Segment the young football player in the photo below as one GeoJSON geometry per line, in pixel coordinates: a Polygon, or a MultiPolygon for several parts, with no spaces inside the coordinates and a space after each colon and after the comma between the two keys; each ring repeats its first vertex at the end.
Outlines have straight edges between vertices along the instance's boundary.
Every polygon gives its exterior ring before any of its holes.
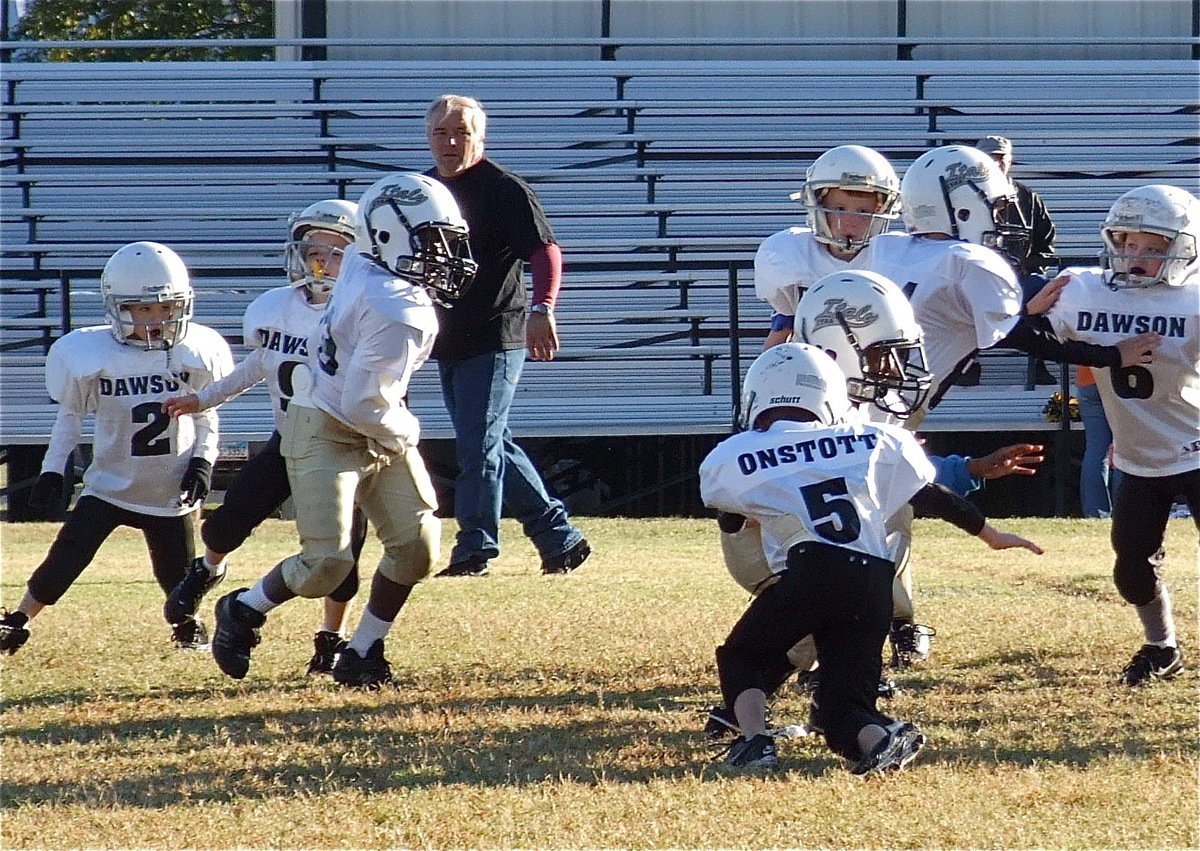
{"type": "Polygon", "coordinates": [[[824,275],[856,267],[855,260],[872,240],[881,236],[899,215],[900,182],[891,164],[878,151],[859,145],[841,145],[825,152],[806,170],[803,188],[789,196],[804,203],[809,227],[790,227],[763,240],[754,257],[755,294],[772,306],[771,328],[763,349],[791,340],[796,307],[804,291],[824,275]]]}
{"type": "Polygon", "coordinates": [[[768,349],[750,366],[743,389],[744,431],[723,441],[701,462],[701,498],[712,508],[758,521],[768,562],[777,578],[757,595],[716,653],[722,693],[743,734],[731,744],[725,763],[737,767],[772,767],[778,763],[773,739],[766,730],[764,673],[803,636],[813,634],[821,671],[823,730],[828,747],[851,762],[853,774],[864,775],[899,769],[915,758],[925,738],[914,725],[895,721],[876,710],[881,652],[891,619],[894,564],[887,540],[886,524],[902,505],[913,502],[926,514],[947,519],[997,549],[1020,547],[1041,553],[1030,541],[994,530],[971,504],[933,483],[934,471],[912,434],[888,423],[872,423],[851,414],[844,374],[826,353],[808,344],[788,343],[768,349]]]}
{"type": "Polygon", "coordinates": [[[364,192],[357,211],[355,250],[348,254],[321,321],[308,406],[293,396],[281,430],[281,448],[291,482],[302,551],[281,561],[251,588],[237,589],[217,601],[213,656],[221,671],[236,679],[245,677],[267,613],[296,596],[321,597],[337,588],[354,566],[349,537],[356,499],[383,544],[383,555],[374,576],[367,604],[355,631],[333,665],[333,680],[344,687],[377,688],[391,681],[391,667],[384,654],[384,640],[416,583],[429,576],[441,542],[434,489],[417,448],[420,425],[404,403],[411,376],[428,359],[437,329],[432,297],[450,302],[458,298],[472,280],[476,267],[470,256],[466,223],[447,188],[425,175],[403,172],[383,177],[364,192]]]}
{"type": "MultiPolygon", "coordinates": [[[[1048,285],[1023,308],[1023,293],[1010,265],[998,252],[1009,242],[1027,240],[1027,228],[1010,223],[1004,211],[1017,200],[1015,189],[989,156],[970,146],[945,146],[924,153],[906,170],[899,190],[907,236],[874,240],[857,260],[859,268],[877,272],[898,284],[910,301],[922,332],[933,389],[923,404],[909,415],[906,426],[914,431],[980,350],[996,345],[1019,349],[1042,359],[1095,366],[1116,366],[1141,360],[1155,346],[1154,334],[1136,335],[1109,347],[1056,339],[1042,314],[1057,297],[1061,284],[1048,285]]],[[[892,641],[894,658],[918,660],[928,654],[928,636],[913,623],[912,572],[905,558],[898,574],[892,641]]]]}
{"type": "MultiPolygon", "coordinates": [[[[286,466],[280,451],[280,428],[294,395],[310,388],[309,347],[315,345],[318,324],[339,274],[344,250],[353,242],[356,203],[334,199],[317,201],[289,219],[284,265],[290,285],[268,290],[253,301],[245,311],[243,339],[252,352],[228,376],[199,392],[168,399],[164,409],[174,417],[213,408],[265,380],[269,389],[276,428],[263,448],[243,466],[227,489],[223,503],[204,520],[200,530],[205,546],[205,555],[196,558],[183,581],[169,595],[164,614],[172,623],[194,616],[205,594],[225,578],[227,556],[238,548],[265,519],[275,513],[291,493],[286,466]]],[[[366,519],[357,509],[351,537],[355,565],[343,583],[324,599],[324,621],[314,637],[314,652],[307,669],[308,674],[329,674],[343,645],[349,603],[358,590],[357,562],[366,538],[366,519]]]]}
{"type": "Polygon", "coordinates": [[[1103,268],[1064,270],[1062,295],[1047,317],[1062,339],[1110,343],[1134,331],[1156,331],[1161,341],[1152,360],[1093,371],[1113,435],[1113,464],[1123,475],[1113,503],[1111,539],[1115,553],[1114,580],[1121,597],[1135,607],[1146,641],[1120,673],[1119,682],[1132,687],[1175,676],[1183,669],[1167,586],[1161,578],[1165,529],[1176,497],[1182,495],[1200,529],[1200,254],[1200,201],[1181,188],[1155,184],[1133,189],[1115,201],[1100,229],[1105,247],[1103,268]]]}
{"type": "MultiPolygon", "coordinates": [[[[93,458],[84,475],[82,492],[46,556],[28,580],[27,590],[15,611],[0,610],[0,652],[15,653],[30,637],[29,623],[45,608],[54,605],[77,579],[115,528],[122,525],[141,530],[148,546],[153,574],[165,595],[180,582],[194,555],[195,516],[209,489],[212,466],[218,454],[217,417],[212,411],[173,419],[162,413],[163,400],[184,390],[200,390],[231,372],[233,355],[221,334],[192,322],[193,292],[185,264],[172,249],[153,242],[136,242],[120,248],[107,262],[101,275],[101,292],[109,324],[73,330],[52,345],[46,361],[46,388],[59,407],[40,475],[30,496],[30,503],[42,509],[62,499],[66,485],[62,471],[80,439],[84,415],[95,414],[93,458]]],[[[171,621],[173,641],[181,648],[202,649],[209,643],[202,622],[189,617],[171,621]]]]}
{"type": "MultiPolygon", "coordinates": [[[[919,408],[929,390],[930,379],[925,369],[921,330],[915,319],[912,307],[895,283],[873,272],[849,271],[827,275],[816,282],[800,302],[795,319],[795,333],[801,342],[812,344],[829,354],[845,375],[853,411],[866,420],[903,426],[909,413],[919,408]]],[[[1033,475],[1043,458],[1041,445],[1019,444],[1002,448],[982,458],[929,457],[935,468],[937,482],[962,497],[979,487],[983,480],[1010,475],[1033,475]]],[[[727,567],[741,586],[756,595],[774,576],[764,554],[759,530],[751,522],[740,527],[728,517],[720,517],[722,546],[727,567]]],[[[767,673],[768,697],[796,670],[815,674],[804,679],[805,686],[813,689],[815,708],[817,684],[815,650],[811,637],[804,638],[767,673]]],[[[737,731],[730,707],[713,707],[705,733],[715,737],[737,731]]],[[[901,519],[891,521],[897,528],[889,528],[889,541],[898,565],[907,560],[907,539],[901,519]]],[[[931,628],[916,624],[917,632],[926,655],[931,628]]],[[[893,666],[914,664],[921,659],[898,659],[893,645],[893,666]]],[[[879,686],[881,696],[891,695],[893,685],[884,679],[879,686]]],[[[817,730],[821,725],[815,709],[809,727],[817,730]]]]}

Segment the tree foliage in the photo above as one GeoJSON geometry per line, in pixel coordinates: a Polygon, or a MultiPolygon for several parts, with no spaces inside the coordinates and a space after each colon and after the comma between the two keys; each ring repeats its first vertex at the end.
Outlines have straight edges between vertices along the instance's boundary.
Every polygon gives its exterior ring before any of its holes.
{"type": "MultiPolygon", "coordinates": [[[[274,28],[272,0],[31,0],[12,37],[19,40],[71,40],[80,42],[119,39],[239,39],[272,37],[274,28]]],[[[140,61],[163,60],[249,60],[270,58],[270,48],[222,46],[216,47],[105,48],[33,49],[20,51],[17,58],[26,61],[140,61]]]]}

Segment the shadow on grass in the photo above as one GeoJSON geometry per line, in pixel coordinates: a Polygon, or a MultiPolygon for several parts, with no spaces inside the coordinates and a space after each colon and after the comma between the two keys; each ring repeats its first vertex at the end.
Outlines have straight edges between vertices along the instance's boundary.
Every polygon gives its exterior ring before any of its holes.
{"type": "MultiPolygon", "coordinates": [[[[369,793],[452,784],[494,787],[569,781],[586,785],[680,779],[718,780],[729,776],[714,761],[719,750],[701,734],[705,719],[694,689],[604,690],[602,704],[594,687],[577,693],[541,694],[528,691],[533,679],[509,672],[504,696],[493,699],[444,699],[428,688],[389,689],[373,694],[331,692],[306,702],[313,685],[235,686],[160,692],[156,698],[176,698],[175,714],[153,718],[28,726],[5,725],[3,740],[35,749],[66,748],[83,755],[71,781],[10,782],[11,771],[2,784],[0,811],[31,805],[86,803],[100,800],[147,808],[353,790],[369,793]],[[255,701],[281,692],[280,707],[257,711],[189,712],[188,706],[218,699],[235,709],[239,695],[255,701]],[[354,703],[314,707],[310,703],[343,698],[354,703]],[[119,771],[101,768],[115,758],[124,765],[119,771]],[[87,763],[90,750],[97,751],[95,771],[87,763]]],[[[842,765],[816,736],[781,746],[785,773],[815,777],[842,765]]],[[[86,702],[83,694],[57,698],[69,706],[86,702]]],[[[23,708],[55,701],[39,697],[18,702],[23,708]]],[[[113,715],[135,715],[135,706],[113,715]]],[[[130,704],[148,695],[127,695],[130,704]]]]}

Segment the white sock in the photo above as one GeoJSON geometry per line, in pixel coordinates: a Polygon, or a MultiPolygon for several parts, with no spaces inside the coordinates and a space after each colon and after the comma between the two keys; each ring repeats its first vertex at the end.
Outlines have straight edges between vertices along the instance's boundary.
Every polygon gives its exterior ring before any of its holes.
{"type": "Polygon", "coordinates": [[[376,640],[385,638],[392,627],[393,622],[382,620],[375,616],[368,610],[364,609],[357,627],[352,637],[348,643],[348,648],[354,650],[360,657],[365,658],[370,648],[376,640]]]}
{"type": "Polygon", "coordinates": [[[1177,643],[1171,607],[1171,599],[1166,583],[1160,583],[1158,596],[1145,605],[1136,607],[1136,611],[1143,627],[1146,643],[1160,647],[1175,647],[1177,643]]]}
{"type": "Polygon", "coordinates": [[[221,559],[218,563],[214,564],[210,561],[207,553],[203,558],[203,562],[206,568],[208,569],[210,576],[216,576],[224,573],[226,569],[227,557],[221,559]]]}
{"type": "Polygon", "coordinates": [[[261,613],[265,614],[269,612],[278,605],[269,599],[266,595],[263,586],[263,580],[261,580],[251,588],[243,592],[237,597],[238,601],[261,613]]]}

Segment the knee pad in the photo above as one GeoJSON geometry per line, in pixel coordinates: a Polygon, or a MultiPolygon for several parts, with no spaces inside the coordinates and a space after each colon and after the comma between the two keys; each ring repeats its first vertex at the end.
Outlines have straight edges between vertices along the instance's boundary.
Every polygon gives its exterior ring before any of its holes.
{"type": "Polygon", "coordinates": [[[301,554],[291,556],[282,563],[283,577],[288,587],[299,596],[312,599],[328,596],[338,587],[353,569],[354,563],[351,554],[346,550],[331,554],[316,556],[301,554]]]}
{"type": "Polygon", "coordinates": [[[1118,556],[1114,566],[1113,577],[1117,590],[1125,601],[1136,606],[1141,606],[1151,602],[1158,595],[1160,588],[1157,555],[1148,560],[1118,556]]]}
{"type": "Polygon", "coordinates": [[[737,532],[732,533],[720,532],[720,539],[725,565],[729,573],[740,586],[751,594],[757,594],[762,584],[774,575],[768,564],[763,551],[760,531],[757,526],[748,526],[737,532]]]}
{"type": "Polygon", "coordinates": [[[814,638],[810,635],[802,639],[787,652],[787,659],[796,669],[802,672],[811,671],[817,664],[817,654],[814,638]]]}
{"type": "Polygon", "coordinates": [[[432,511],[421,511],[411,537],[386,549],[378,567],[379,572],[386,578],[401,585],[411,586],[428,577],[440,555],[441,523],[432,511]]]}

